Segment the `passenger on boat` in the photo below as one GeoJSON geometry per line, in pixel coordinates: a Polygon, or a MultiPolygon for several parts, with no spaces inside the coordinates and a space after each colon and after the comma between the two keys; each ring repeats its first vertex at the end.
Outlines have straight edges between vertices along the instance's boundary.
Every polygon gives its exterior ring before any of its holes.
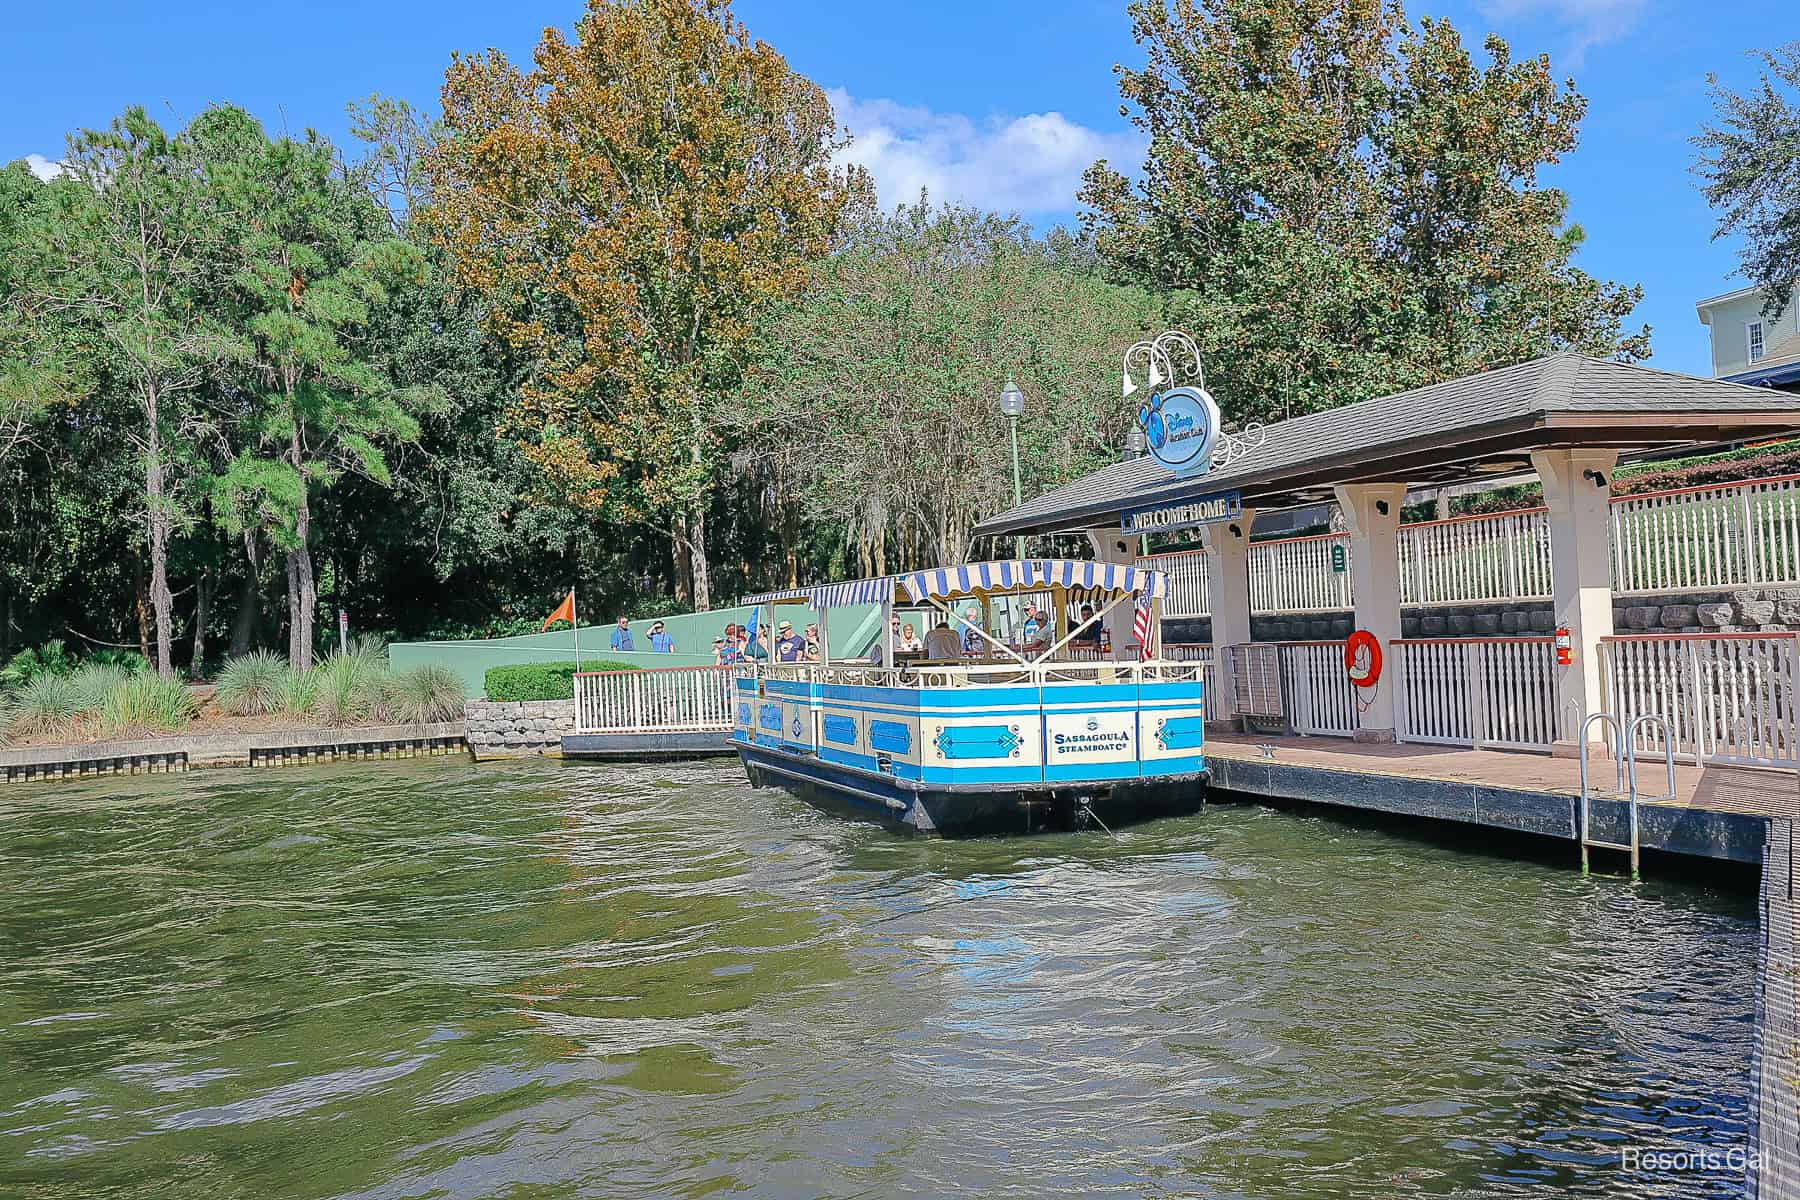
{"type": "MultiPolygon", "coordinates": [[[[1092,647],[1097,648],[1101,643],[1101,627],[1099,622],[1094,622],[1079,630],[1071,639],[1071,645],[1092,647]]],[[[1082,605],[1080,612],[1080,623],[1090,622],[1095,614],[1091,605],[1082,605]]]]}
{"type": "Polygon", "coordinates": [[[974,656],[982,654],[986,641],[980,633],[980,613],[977,608],[971,607],[965,610],[964,619],[966,627],[961,639],[963,655],[974,656]]]}
{"type": "Polygon", "coordinates": [[[1039,609],[1035,605],[1027,603],[1025,611],[1026,617],[1021,630],[1019,648],[1023,650],[1037,650],[1047,647],[1047,626],[1039,609]]]}
{"type": "Polygon", "coordinates": [[[809,624],[805,631],[805,651],[806,661],[815,662],[820,661],[821,649],[818,627],[816,624],[809,624]]]}
{"type": "Polygon", "coordinates": [[[795,663],[803,661],[806,651],[806,640],[795,633],[791,621],[784,621],[779,622],[775,647],[776,662],[795,663]]]}
{"type": "Polygon", "coordinates": [[[900,626],[899,636],[896,641],[898,651],[905,653],[918,653],[923,651],[924,647],[911,623],[906,623],[900,626]]]}
{"type": "Polygon", "coordinates": [[[938,626],[928,633],[924,643],[925,655],[928,660],[951,660],[961,658],[963,653],[963,643],[961,638],[951,629],[947,618],[940,618],[938,626]]]}
{"type": "Polygon", "coordinates": [[[745,657],[742,645],[734,634],[729,637],[714,638],[715,659],[718,665],[733,665],[743,662],[745,657]]]}

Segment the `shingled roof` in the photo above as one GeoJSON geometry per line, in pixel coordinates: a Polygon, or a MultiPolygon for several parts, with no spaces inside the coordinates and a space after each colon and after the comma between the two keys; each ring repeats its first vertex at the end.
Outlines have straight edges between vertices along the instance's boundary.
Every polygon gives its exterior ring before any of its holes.
{"type": "Polygon", "coordinates": [[[1580,446],[1614,448],[1625,452],[1777,434],[1800,429],[1800,396],[1561,352],[1503,368],[1270,424],[1262,448],[1220,470],[1188,477],[1173,476],[1148,457],[1115,464],[977,524],[975,535],[1073,530],[1118,521],[1121,512],[1236,489],[1247,507],[1272,510],[1329,500],[1332,484],[1399,481],[1414,486],[1466,481],[1487,475],[1528,469],[1531,449],[1580,446]]]}

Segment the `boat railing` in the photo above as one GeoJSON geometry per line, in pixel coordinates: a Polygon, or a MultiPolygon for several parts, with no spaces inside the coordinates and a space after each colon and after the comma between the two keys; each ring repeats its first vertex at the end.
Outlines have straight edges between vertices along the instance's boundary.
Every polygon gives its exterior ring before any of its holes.
{"type": "Polygon", "coordinates": [[[847,686],[914,688],[1009,687],[1066,684],[1128,684],[1203,680],[1210,664],[1198,660],[1153,659],[1141,661],[1046,661],[1027,664],[987,661],[947,664],[905,664],[892,668],[853,663],[783,663],[758,665],[748,673],[760,673],[764,680],[847,686]]]}

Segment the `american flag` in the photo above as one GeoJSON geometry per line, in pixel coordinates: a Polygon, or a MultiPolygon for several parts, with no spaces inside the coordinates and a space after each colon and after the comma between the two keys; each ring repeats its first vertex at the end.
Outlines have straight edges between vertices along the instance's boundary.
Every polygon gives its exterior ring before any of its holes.
{"type": "Polygon", "coordinates": [[[1152,603],[1151,592],[1147,589],[1139,593],[1136,605],[1132,629],[1132,633],[1138,644],[1140,660],[1147,659],[1150,654],[1150,640],[1152,603]]]}

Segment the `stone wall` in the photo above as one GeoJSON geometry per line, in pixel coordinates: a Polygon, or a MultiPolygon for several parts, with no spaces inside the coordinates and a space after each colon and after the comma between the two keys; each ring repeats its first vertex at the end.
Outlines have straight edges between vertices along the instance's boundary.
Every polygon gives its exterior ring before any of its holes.
{"type": "Polygon", "coordinates": [[[468,746],[476,755],[527,754],[560,749],[562,735],[575,732],[575,706],[572,700],[499,702],[470,700],[465,707],[468,746]]]}
{"type": "MultiPolygon", "coordinates": [[[[1614,625],[1618,634],[1641,632],[1767,632],[1800,631],[1800,587],[1773,587],[1736,590],[1615,598],[1614,625]]],[[[1551,634],[1555,627],[1554,611],[1547,601],[1426,607],[1409,606],[1402,609],[1402,636],[1409,638],[1522,636],[1551,634]]],[[[1258,642],[1344,639],[1354,628],[1353,613],[1345,611],[1307,614],[1253,616],[1252,635],[1258,642]]],[[[1165,642],[1210,642],[1210,619],[1165,619],[1163,633],[1165,642]]]]}

